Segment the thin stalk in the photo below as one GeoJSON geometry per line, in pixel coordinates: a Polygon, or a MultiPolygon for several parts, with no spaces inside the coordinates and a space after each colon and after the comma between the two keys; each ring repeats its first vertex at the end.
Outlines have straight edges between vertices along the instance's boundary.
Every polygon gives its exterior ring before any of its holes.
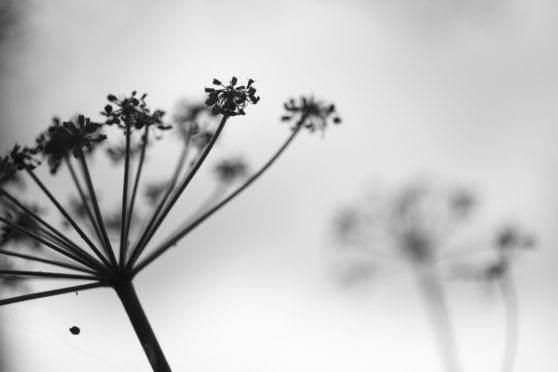
{"type": "Polygon", "coordinates": [[[132,275],[136,275],[141,270],[179,241],[183,237],[238,195],[254,182],[257,179],[272,165],[291,143],[302,128],[302,126],[298,125],[282,146],[278,150],[260,169],[225,199],[204,213],[191,223],[169,238],[157,248],[132,270],[132,275]]]}
{"type": "MultiPolygon", "coordinates": [[[[58,201],[34,173],[33,171],[26,167],[27,173],[31,176],[34,181],[57,208],[75,230],[90,247],[90,248],[94,250],[95,246],[89,238],[83,231],[76,223],[73,219],[61,205],[58,201]]],[[[74,248],[76,254],[80,256],[89,261],[95,262],[95,266],[96,265],[100,266],[98,261],[97,261],[85,251],[76,245],[74,248]]]]}
{"type": "MultiPolygon", "coordinates": [[[[0,216],[0,221],[6,224],[15,230],[19,233],[27,236],[63,255],[92,269],[97,269],[97,266],[91,262],[80,257],[72,253],[62,249],[51,242],[46,240],[38,235],[21,227],[6,219],[0,216]]],[[[102,267],[98,268],[98,269],[103,270],[102,267]]]]}
{"type": "Polygon", "coordinates": [[[76,292],[83,290],[107,286],[107,284],[103,282],[96,282],[94,283],[80,285],[53,290],[41,292],[25,295],[13,297],[5,299],[0,299],[0,306],[35,299],[54,296],[67,293],[76,292]]]}
{"type": "Polygon", "coordinates": [[[140,157],[135,177],[129,209],[127,213],[127,219],[125,227],[124,246],[121,245],[120,266],[124,267],[126,259],[126,251],[128,247],[128,240],[131,222],[133,214],[134,206],[140,179],[145,157],[146,149],[148,142],[149,127],[146,125],[145,130],[140,157]]]}
{"type": "Polygon", "coordinates": [[[128,195],[129,179],[130,155],[130,127],[126,126],[125,134],[126,138],[125,157],[124,174],[123,187],[122,200],[121,221],[120,254],[120,261],[119,265],[123,264],[125,256],[125,248],[127,244],[126,238],[127,218],[128,217],[127,210],[128,195]]]}
{"type": "Polygon", "coordinates": [[[9,251],[8,250],[0,249],[0,255],[4,255],[26,259],[32,261],[40,262],[52,265],[86,273],[93,274],[97,274],[96,272],[77,266],[71,264],[53,260],[46,259],[31,255],[9,251]]]}
{"type": "Polygon", "coordinates": [[[84,275],[63,273],[51,272],[34,271],[12,270],[0,270],[0,276],[24,276],[37,277],[59,279],[64,279],[87,280],[99,280],[102,278],[92,275],[84,275]]]}
{"type": "MultiPolygon", "coordinates": [[[[77,189],[87,214],[90,222],[98,239],[100,244],[103,244],[103,239],[99,227],[94,218],[90,208],[86,197],[83,189],[81,186],[74,168],[71,163],[70,159],[67,157],[65,157],[65,161],[68,168],[70,172],[75,185],[77,189]]],[[[93,250],[95,254],[99,257],[107,267],[110,266],[105,256],[94,246],[93,250]]]]}
{"type": "Polygon", "coordinates": [[[104,222],[100,210],[99,205],[94,188],[87,164],[83,151],[80,150],[78,155],[82,168],[94,210],[97,221],[103,238],[104,243],[104,247],[111,263],[115,267],[117,266],[116,259],[110,243],[104,222]]]}
{"type": "Polygon", "coordinates": [[[439,347],[444,367],[446,372],[457,372],[461,371],[454,331],[446,300],[445,294],[440,282],[436,269],[433,265],[429,267],[414,265],[420,287],[425,298],[425,300],[439,347]]]}
{"type": "Polygon", "coordinates": [[[518,348],[519,334],[519,305],[515,283],[511,274],[508,268],[498,280],[501,293],[505,308],[505,317],[506,321],[505,332],[505,345],[501,369],[502,372],[512,372],[514,368],[518,348]]]}
{"type": "Polygon", "coordinates": [[[132,284],[130,280],[124,280],[115,285],[115,289],[126,311],[147,358],[154,372],[172,372],[169,365],[141,304],[132,284]]]}
{"type": "Polygon", "coordinates": [[[134,251],[135,255],[130,260],[127,267],[132,267],[153,236],[168,214],[182,193],[189,184],[205,160],[218,138],[223,129],[228,118],[229,117],[224,115],[216,131],[193,167],[187,174],[176,191],[175,192],[170,201],[164,208],[160,217],[152,220],[138,243],[137,249],[134,251]]]}

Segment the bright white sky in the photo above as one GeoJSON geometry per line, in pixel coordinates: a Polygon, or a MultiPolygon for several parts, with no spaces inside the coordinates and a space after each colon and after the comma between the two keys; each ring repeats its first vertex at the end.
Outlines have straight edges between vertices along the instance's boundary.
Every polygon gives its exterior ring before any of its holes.
{"type": "MultiPolygon", "coordinates": [[[[212,78],[255,78],[262,99],[245,117],[230,122],[221,150],[246,154],[255,168],[268,157],[289,133],[278,121],[283,101],[294,95],[312,93],[335,102],[345,124],[328,130],[324,138],[304,135],[258,184],[138,276],[136,287],[174,371],[218,372],[442,371],[422,302],[410,277],[404,273],[381,279],[362,290],[344,291],[337,287],[328,269],[332,262],[327,235],[334,210],[357,197],[373,179],[396,186],[422,174],[467,185],[478,192],[484,219],[490,224],[504,220],[519,221],[538,235],[540,248],[517,267],[522,324],[517,372],[558,370],[557,242],[558,190],[557,110],[558,84],[558,6],[551,0],[283,1],[80,1],[49,1],[29,1],[29,13],[8,67],[9,77],[0,90],[7,121],[2,125],[1,148],[31,140],[56,114],[66,118],[79,111],[96,117],[108,93],[149,92],[149,103],[169,110],[180,97],[200,98],[212,78]]],[[[11,371],[149,371],[149,367],[116,295],[104,289],[13,305],[0,309],[9,342],[5,347],[13,357],[11,371]],[[77,324],[83,332],[73,337],[67,329],[77,324]]],[[[500,302],[471,285],[449,284],[448,289],[466,371],[491,372],[497,369],[501,351],[502,321],[500,302]]],[[[151,169],[163,169],[173,149],[152,160],[151,169]]],[[[63,181],[51,183],[64,196],[63,181]]],[[[193,190],[194,199],[203,190],[203,182],[193,190]]]]}

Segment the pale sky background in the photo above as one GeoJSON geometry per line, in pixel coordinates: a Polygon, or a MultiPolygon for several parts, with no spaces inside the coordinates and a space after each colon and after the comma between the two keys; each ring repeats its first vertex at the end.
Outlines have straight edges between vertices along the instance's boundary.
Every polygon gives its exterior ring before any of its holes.
{"type": "MultiPolygon", "coordinates": [[[[516,221],[535,233],[540,246],[515,267],[521,305],[521,338],[516,372],[558,371],[558,270],[558,236],[554,227],[558,218],[558,131],[555,122],[558,115],[558,5],[548,0],[263,1],[28,1],[20,29],[13,40],[0,89],[3,118],[0,148],[5,150],[15,142],[28,143],[48,125],[53,114],[66,119],[79,111],[96,118],[108,93],[148,92],[151,105],[170,110],[179,98],[199,99],[212,78],[255,79],[262,101],[243,118],[231,119],[219,152],[245,153],[254,168],[265,161],[289,133],[279,120],[284,99],[309,92],[335,103],[344,120],[343,126],[329,128],[325,136],[303,134],[269,172],[250,189],[143,272],[136,280],[136,289],[174,371],[220,372],[442,371],[422,301],[410,276],[402,272],[358,289],[344,290],[336,283],[330,269],[334,260],[328,233],[334,212],[376,182],[399,186],[422,175],[472,187],[481,199],[479,236],[499,222],[516,221]]],[[[151,370],[116,295],[106,288],[0,307],[10,371],[147,371],[151,370]],[[77,324],[83,332],[73,337],[67,330],[77,324]]],[[[502,349],[502,309],[497,297],[490,297],[474,284],[449,283],[447,287],[465,371],[496,372],[502,349]]],[[[164,166],[174,153],[172,147],[151,160],[152,175],[164,174],[164,166]]],[[[204,181],[194,185],[189,201],[203,194],[204,181]]],[[[49,183],[62,195],[66,194],[63,178],[49,183]]],[[[99,166],[94,172],[106,180],[99,166]]]]}

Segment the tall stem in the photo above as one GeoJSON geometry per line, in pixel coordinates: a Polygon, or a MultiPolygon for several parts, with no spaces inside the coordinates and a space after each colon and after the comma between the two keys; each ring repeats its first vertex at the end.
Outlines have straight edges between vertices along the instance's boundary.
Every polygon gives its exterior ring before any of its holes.
{"type": "Polygon", "coordinates": [[[152,367],[154,372],[171,372],[170,367],[147,318],[132,284],[130,280],[125,280],[115,285],[115,289],[125,309],[148,360],[152,367]]]}
{"type": "Polygon", "coordinates": [[[415,270],[419,284],[425,298],[432,324],[439,346],[444,366],[446,372],[457,372],[461,371],[454,332],[453,326],[447,305],[445,294],[439,279],[437,269],[433,264],[429,266],[423,266],[415,267],[415,270]]]}
{"type": "Polygon", "coordinates": [[[502,297],[504,303],[505,309],[506,326],[505,331],[506,333],[504,355],[501,370],[503,372],[512,372],[514,367],[518,347],[519,333],[519,308],[517,294],[513,278],[508,268],[498,280],[502,297]]]}

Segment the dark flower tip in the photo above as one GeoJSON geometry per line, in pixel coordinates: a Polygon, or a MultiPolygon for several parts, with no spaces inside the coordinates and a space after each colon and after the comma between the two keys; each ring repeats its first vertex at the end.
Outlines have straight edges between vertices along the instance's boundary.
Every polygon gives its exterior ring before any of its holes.
{"type": "Polygon", "coordinates": [[[216,165],[215,169],[215,173],[219,181],[226,183],[229,183],[246,176],[248,173],[248,167],[245,161],[241,158],[234,158],[230,159],[225,159],[221,161],[216,165]]]}
{"type": "Polygon", "coordinates": [[[47,159],[51,173],[56,173],[63,159],[71,154],[77,157],[84,149],[91,150],[98,143],[106,139],[105,135],[99,133],[102,124],[92,122],[89,118],[79,115],[75,121],[63,122],[61,125],[59,120],[55,119],[47,131],[39,136],[36,141],[37,145],[37,151],[43,154],[47,159]]]}
{"type": "Polygon", "coordinates": [[[129,97],[118,98],[112,94],[108,95],[107,99],[110,103],[105,106],[101,114],[107,118],[105,123],[109,125],[116,125],[124,129],[128,130],[132,128],[141,129],[147,126],[154,126],[161,130],[165,130],[170,129],[170,126],[164,125],[162,119],[165,113],[161,110],[156,110],[152,112],[147,106],[145,100],[148,95],[144,93],[139,98],[136,91],[132,91],[129,97]]]}
{"type": "Polygon", "coordinates": [[[301,97],[296,101],[292,99],[285,103],[284,107],[287,112],[281,119],[283,121],[295,121],[295,128],[301,126],[306,128],[313,132],[317,130],[321,130],[324,131],[330,119],[335,125],[341,123],[341,119],[337,113],[334,105],[315,100],[313,96],[309,97],[301,97]]]}
{"type": "Polygon", "coordinates": [[[249,103],[253,104],[257,104],[261,97],[255,95],[257,90],[252,85],[255,80],[249,79],[246,85],[236,86],[237,82],[237,78],[233,77],[227,86],[223,85],[219,80],[215,79],[213,80],[213,84],[219,88],[205,88],[205,92],[210,94],[205,102],[207,106],[212,107],[212,111],[215,115],[220,114],[227,116],[245,115],[244,109],[249,103]]]}

